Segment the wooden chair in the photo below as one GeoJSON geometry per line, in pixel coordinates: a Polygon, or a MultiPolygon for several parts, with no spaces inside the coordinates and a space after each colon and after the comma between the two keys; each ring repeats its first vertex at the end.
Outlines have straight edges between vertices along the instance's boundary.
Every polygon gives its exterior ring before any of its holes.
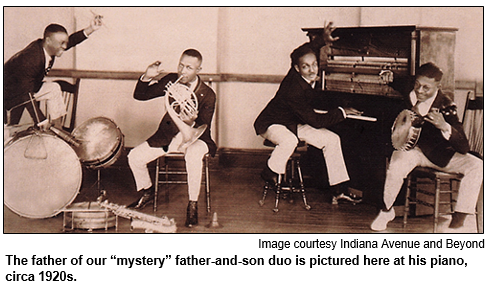
{"type": "MultiPolygon", "coordinates": [[[[73,130],[75,125],[78,96],[79,87],[80,83],[80,79],[76,79],[75,83],[73,84],[63,80],[59,80],[55,81],[60,85],[62,92],[62,96],[64,100],[65,106],[67,113],[62,120],[63,125],[63,129],[71,133],[73,130]]],[[[8,124],[4,128],[4,134],[5,140],[9,139],[16,134],[16,133],[27,129],[33,125],[33,122],[31,121],[24,123],[14,125],[10,125],[10,119],[8,119],[8,124]]],[[[47,106],[44,100],[40,105],[41,110],[45,114],[47,110],[47,106]]]]}
{"type": "MultiPolygon", "coordinates": [[[[301,193],[305,210],[310,210],[311,206],[307,204],[306,194],[300,162],[301,154],[307,152],[307,147],[304,142],[300,142],[292,155],[289,159],[287,163],[286,173],[284,174],[282,180],[282,175],[279,175],[277,184],[270,184],[269,182],[265,182],[262,199],[258,201],[260,206],[264,205],[267,194],[269,190],[274,190],[275,194],[275,206],[273,210],[275,213],[279,211],[278,207],[281,196],[285,198],[287,194],[291,195],[293,193],[301,193]]],[[[266,139],[263,144],[268,147],[276,147],[273,143],[266,139]]],[[[292,199],[288,200],[292,202],[292,199]]]]}
{"type": "Polygon", "coordinates": [[[405,205],[403,220],[403,226],[406,227],[407,223],[408,215],[410,211],[410,205],[415,204],[419,204],[433,208],[433,232],[436,232],[438,224],[438,219],[440,215],[453,213],[454,204],[456,201],[456,195],[458,191],[459,184],[464,174],[459,174],[442,172],[432,168],[422,167],[417,167],[408,175],[405,205]],[[431,186],[432,190],[423,188],[419,185],[431,186]],[[421,196],[427,196],[424,198],[421,196]]]}
{"type": "Polygon", "coordinates": [[[76,79],[75,83],[73,84],[63,80],[59,80],[55,81],[59,84],[61,88],[67,114],[63,118],[63,129],[71,133],[75,129],[76,112],[78,97],[79,87],[80,83],[80,79],[76,79]]]}
{"type": "MultiPolygon", "coordinates": [[[[171,153],[161,157],[156,160],[155,185],[154,206],[153,208],[155,213],[157,210],[157,202],[158,198],[159,184],[164,184],[166,187],[165,201],[169,203],[169,184],[187,184],[185,165],[170,169],[169,163],[176,162],[185,163],[184,154],[176,152],[178,153],[171,153]],[[161,169],[163,163],[164,165],[164,170],[161,169]]],[[[209,214],[211,210],[210,185],[210,181],[209,164],[210,154],[206,154],[204,158],[202,183],[205,187],[206,201],[206,210],[209,214]]],[[[206,81],[206,84],[213,89],[213,79],[211,78],[206,81]]]]}
{"type": "MultiPolygon", "coordinates": [[[[464,175],[462,174],[442,172],[432,168],[422,167],[417,167],[407,176],[407,184],[403,222],[403,226],[406,227],[411,205],[419,204],[433,208],[433,232],[436,232],[438,225],[438,219],[440,215],[445,215],[453,213],[454,205],[460,182],[464,175]],[[419,185],[431,186],[431,190],[424,189],[419,185]]],[[[465,126],[468,119],[466,116],[469,109],[482,109],[482,107],[478,107],[471,104],[471,92],[468,91],[464,114],[462,122],[465,126]]],[[[478,216],[476,216],[477,226],[479,230],[478,216]]]]}
{"type": "MultiPolygon", "coordinates": [[[[185,161],[183,153],[170,153],[160,157],[156,161],[155,182],[154,180],[155,188],[154,203],[153,208],[155,213],[157,210],[157,204],[159,187],[160,183],[166,186],[165,202],[169,202],[169,188],[170,184],[187,184],[187,174],[185,168],[185,161]],[[171,163],[175,164],[174,166],[170,166],[171,163]],[[179,165],[174,163],[180,163],[179,165]]],[[[211,210],[211,200],[209,164],[210,156],[211,155],[207,154],[204,157],[202,185],[203,184],[205,188],[206,204],[206,209],[209,214],[211,210]]]]}

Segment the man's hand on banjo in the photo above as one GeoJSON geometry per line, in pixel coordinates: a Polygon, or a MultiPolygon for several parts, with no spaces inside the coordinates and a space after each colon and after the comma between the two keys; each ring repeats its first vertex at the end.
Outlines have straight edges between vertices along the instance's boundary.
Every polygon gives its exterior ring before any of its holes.
{"type": "Polygon", "coordinates": [[[435,110],[432,110],[424,117],[425,121],[432,123],[434,126],[442,131],[448,131],[450,128],[450,124],[447,123],[444,118],[442,113],[437,109],[433,109],[435,110]]]}

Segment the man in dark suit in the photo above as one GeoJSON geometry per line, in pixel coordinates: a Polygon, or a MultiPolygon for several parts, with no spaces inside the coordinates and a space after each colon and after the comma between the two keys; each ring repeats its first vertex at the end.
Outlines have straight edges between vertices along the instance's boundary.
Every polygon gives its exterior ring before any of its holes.
{"type": "MultiPolygon", "coordinates": [[[[215,108],[216,96],[213,90],[202,81],[198,74],[201,70],[202,56],[200,52],[194,49],[188,49],[182,53],[179,63],[177,73],[170,73],[161,78],[163,71],[159,69],[160,62],[156,62],[150,65],[137,83],[134,93],[134,98],[143,101],[165,96],[169,84],[177,82],[187,86],[194,93],[198,100],[197,110],[192,109],[187,113],[180,113],[180,117],[185,124],[196,128],[206,124],[206,129],[198,139],[184,150],[188,182],[188,189],[189,201],[187,209],[187,217],[185,225],[191,227],[198,224],[198,212],[197,203],[200,191],[202,172],[203,158],[208,152],[213,156],[216,152],[217,148],[215,143],[212,139],[210,129],[215,108]]],[[[128,206],[141,209],[154,200],[154,188],[146,164],[159,157],[171,152],[179,151],[178,147],[182,140],[182,134],[168,112],[164,115],[157,131],[146,141],[132,149],[128,156],[128,162],[135,179],[137,191],[141,195],[140,199],[128,206]]]]}
{"type": "Polygon", "coordinates": [[[102,16],[96,16],[91,22],[89,27],[74,33],[69,36],[65,28],[58,24],[50,24],[45,28],[43,38],[34,41],[21,51],[12,56],[4,65],[4,122],[11,125],[18,124],[22,115],[24,108],[27,108],[30,115],[39,127],[47,128],[50,123],[44,114],[40,110],[38,101],[42,100],[46,100],[47,104],[47,110],[52,123],[59,125],[62,117],[67,113],[63,103],[60,86],[55,82],[43,82],[44,78],[49,72],[53,65],[56,57],[60,57],[64,51],[82,42],[102,25],[102,16]],[[30,95],[35,98],[34,108],[31,103],[30,95]]]}
{"type": "MultiPolygon", "coordinates": [[[[291,53],[291,68],[281,83],[279,89],[274,97],[255,120],[254,127],[257,134],[270,141],[276,145],[261,175],[264,180],[273,184],[277,183],[278,176],[285,173],[287,161],[294,151],[299,141],[304,141],[308,144],[322,150],[326,164],[330,185],[339,188],[340,184],[349,181],[349,177],[343,157],[340,137],[326,128],[344,120],[348,114],[360,114],[360,112],[352,108],[333,107],[327,111],[319,111],[315,109],[314,104],[315,98],[319,96],[315,86],[318,78],[318,52],[322,46],[329,45],[336,40],[330,35],[334,29],[331,23],[325,24],[323,37],[318,37],[311,42],[301,45],[291,53]]],[[[342,194],[341,196],[352,201],[351,198],[342,194]]]]}
{"type": "Polygon", "coordinates": [[[393,152],[387,172],[384,189],[384,201],[385,207],[378,215],[371,225],[371,229],[377,231],[385,230],[388,222],[395,218],[395,213],[392,207],[406,177],[416,166],[430,167],[447,172],[463,173],[464,177],[461,182],[457,201],[449,228],[454,229],[463,227],[466,215],[474,212],[483,177],[483,164],[482,160],[468,153],[469,145],[461,124],[458,118],[455,105],[452,100],[441,91],[440,82],[443,75],[442,71],[433,63],[426,63],[417,69],[415,79],[414,88],[409,94],[405,108],[410,109],[423,118],[420,135],[414,148],[405,151],[397,150],[393,152]]]}

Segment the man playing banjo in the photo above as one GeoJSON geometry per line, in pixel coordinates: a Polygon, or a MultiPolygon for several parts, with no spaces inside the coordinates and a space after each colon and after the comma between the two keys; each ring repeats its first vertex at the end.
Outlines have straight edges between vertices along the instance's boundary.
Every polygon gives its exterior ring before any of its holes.
{"type": "Polygon", "coordinates": [[[466,215],[474,213],[483,178],[483,164],[482,160],[468,153],[469,149],[469,144],[457,115],[455,105],[452,100],[443,93],[440,88],[440,82],[444,73],[433,63],[426,63],[417,69],[415,79],[414,88],[409,94],[407,101],[406,108],[410,108],[413,115],[419,116],[421,120],[419,127],[420,131],[416,141],[411,141],[412,145],[398,147],[393,143],[396,149],[392,154],[386,176],[383,195],[384,207],[370,226],[373,231],[385,230],[388,222],[392,221],[395,217],[393,205],[407,175],[417,166],[430,167],[441,171],[455,173],[465,174],[460,184],[458,197],[454,212],[449,227],[449,231],[463,227],[466,215]]]}

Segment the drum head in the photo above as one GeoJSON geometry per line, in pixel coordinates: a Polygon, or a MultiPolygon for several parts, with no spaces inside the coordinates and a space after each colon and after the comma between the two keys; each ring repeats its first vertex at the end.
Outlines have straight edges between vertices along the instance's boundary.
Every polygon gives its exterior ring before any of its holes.
{"type": "Polygon", "coordinates": [[[415,113],[409,110],[404,110],[399,114],[394,123],[391,138],[393,147],[397,150],[406,151],[412,149],[416,144],[420,135],[421,131],[421,127],[414,127],[413,123],[418,117],[415,113]]]}
{"type": "Polygon", "coordinates": [[[72,133],[75,139],[79,141],[82,144],[74,149],[82,162],[88,165],[94,165],[102,163],[108,158],[112,156],[116,150],[120,148],[121,140],[121,132],[115,123],[109,119],[102,117],[96,117],[98,118],[93,118],[86,121],[76,128],[72,133]]]}
{"type": "Polygon", "coordinates": [[[46,218],[54,216],[73,201],[79,192],[82,179],[82,171],[80,162],[74,150],[62,140],[54,136],[38,132],[27,136],[24,136],[8,144],[4,150],[4,204],[15,213],[24,217],[33,218],[46,218]]]}
{"type": "Polygon", "coordinates": [[[403,147],[409,139],[410,135],[411,121],[411,115],[408,110],[403,110],[398,116],[395,121],[393,129],[392,137],[391,137],[394,148],[399,149],[403,147]]]}

